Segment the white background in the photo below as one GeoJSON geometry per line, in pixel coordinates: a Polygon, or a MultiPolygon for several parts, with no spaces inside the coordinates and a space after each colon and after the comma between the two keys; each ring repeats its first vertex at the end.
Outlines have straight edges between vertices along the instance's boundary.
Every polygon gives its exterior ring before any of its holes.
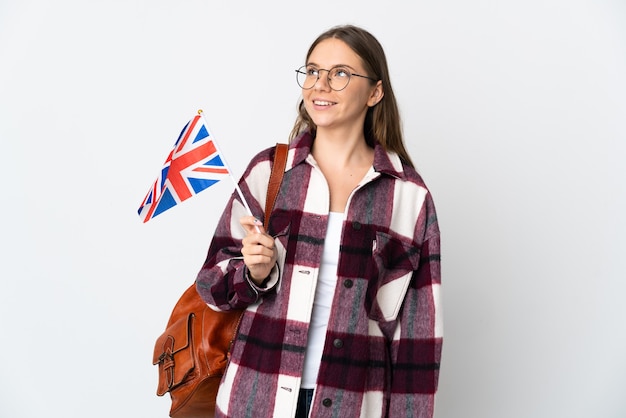
{"type": "Polygon", "coordinates": [[[201,107],[235,174],[241,174],[251,155],[288,137],[300,92],[293,77],[314,37],[334,24],[354,23],[373,31],[386,49],[411,154],[435,197],[442,231],[444,285],[445,341],[436,416],[440,418],[626,417],[626,283],[626,78],[626,4],[620,0],[553,0],[335,1],[287,2],[172,0],[0,0],[0,177],[2,181],[0,231],[0,417],[168,417],[169,399],[155,396],[157,371],[151,363],[153,346],[180,294],[193,280],[204,259],[215,223],[233,187],[227,180],[143,225],[136,212],[182,126],[201,107]]]}

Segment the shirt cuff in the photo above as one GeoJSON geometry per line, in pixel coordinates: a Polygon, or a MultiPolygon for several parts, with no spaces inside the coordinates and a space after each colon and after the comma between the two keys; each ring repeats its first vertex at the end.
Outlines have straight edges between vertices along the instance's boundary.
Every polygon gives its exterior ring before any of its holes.
{"type": "Polygon", "coordinates": [[[264,294],[268,292],[274,288],[277,284],[280,276],[280,272],[277,262],[270,272],[270,274],[263,281],[260,285],[256,284],[254,280],[250,277],[248,268],[246,266],[245,271],[245,277],[250,286],[260,295],[264,294]]]}

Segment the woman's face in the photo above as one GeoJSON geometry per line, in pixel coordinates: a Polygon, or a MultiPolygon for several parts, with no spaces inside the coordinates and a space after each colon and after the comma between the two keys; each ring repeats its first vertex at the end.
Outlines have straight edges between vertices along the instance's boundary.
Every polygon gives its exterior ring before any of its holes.
{"type": "MultiPolygon", "coordinates": [[[[365,77],[351,76],[347,86],[342,90],[338,91],[331,89],[328,80],[328,71],[320,71],[318,80],[312,88],[302,91],[305,108],[317,127],[318,134],[324,130],[335,129],[345,129],[352,130],[356,128],[363,129],[364,119],[368,108],[379,102],[383,95],[382,82],[379,81],[375,83],[365,77]]],[[[361,58],[344,42],[335,38],[329,38],[319,43],[311,53],[306,64],[317,69],[329,70],[339,66],[346,68],[350,73],[369,76],[365,71],[361,58]]]]}

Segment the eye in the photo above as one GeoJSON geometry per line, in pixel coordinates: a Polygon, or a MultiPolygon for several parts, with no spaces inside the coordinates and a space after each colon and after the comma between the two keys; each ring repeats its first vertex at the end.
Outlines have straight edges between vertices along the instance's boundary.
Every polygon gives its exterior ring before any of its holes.
{"type": "Polygon", "coordinates": [[[343,67],[336,67],[331,70],[331,77],[333,78],[342,79],[350,77],[350,73],[348,69],[343,67]]]}
{"type": "Polygon", "coordinates": [[[306,75],[308,76],[317,77],[319,73],[319,71],[317,68],[313,67],[307,67],[306,70],[306,75]]]}

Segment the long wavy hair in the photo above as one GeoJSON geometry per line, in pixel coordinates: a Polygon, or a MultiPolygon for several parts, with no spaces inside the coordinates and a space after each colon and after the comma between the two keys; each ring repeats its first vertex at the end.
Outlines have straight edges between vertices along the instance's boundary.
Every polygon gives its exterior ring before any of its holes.
{"type": "MultiPolygon", "coordinates": [[[[333,27],[320,35],[311,45],[307,53],[305,62],[307,62],[312,52],[319,43],[327,39],[336,38],[346,43],[361,59],[365,67],[367,75],[377,80],[381,80],[384,92],[382,100],[374,106],[368,109],[364,123],[364,134],[366,142],[373,147],[376,140],[380,143],[385,150],[396,152],[404,163],[414,167],[404,144],[401,120],[395,96],[391,84],[386,57],[381,44],[371,33],[359,27],[351,25],[342,25],[333,27]]],[[[298,106],[298,115],[290,135],[291,141],[302,132],[308,130],[314,135],[318,129],[306,110],[302,99],[298,106]]]]}

